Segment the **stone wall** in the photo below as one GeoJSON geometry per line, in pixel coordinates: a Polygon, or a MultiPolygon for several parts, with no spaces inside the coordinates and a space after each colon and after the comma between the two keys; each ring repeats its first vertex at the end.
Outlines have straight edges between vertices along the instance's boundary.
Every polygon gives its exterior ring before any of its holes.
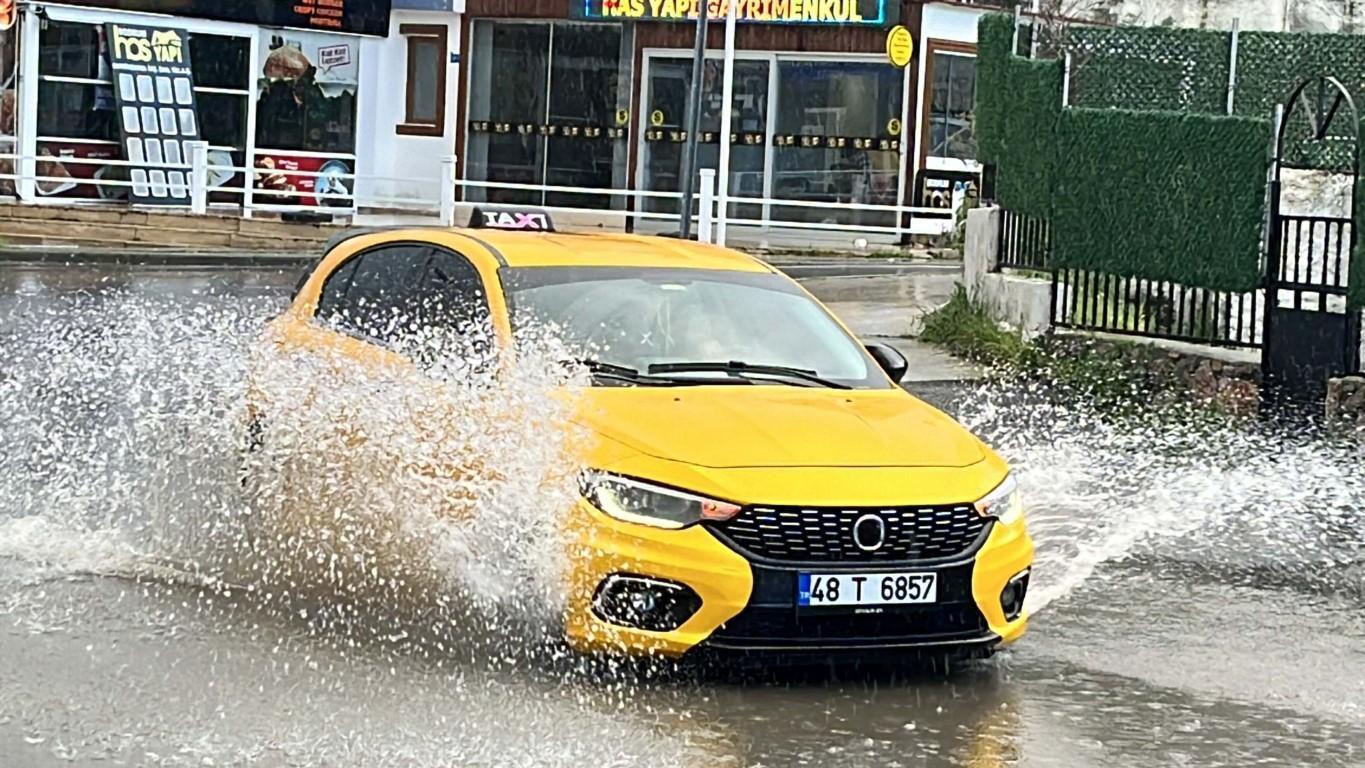
{"type": "Polygon", "coordinates": [[[1365,375],[1336,378],[1329,381],[1326,408],[1327,415],[1330,423],[1345,432],[1365,439],[1365,375]]]}
{"type": "Polygon", "coordinates": [[[1052,358],[1059,360],[1085,360],[1102,376],[1108,371],[1132,385],[1133,391],[1150,400],[1151,405],[1176,402],[1195,402],[1211,405],[1216,411],[1239,416],[1251,415],[1259,411],[1261,374],[1260,363],[1241,353],[1180,343],[1145,340],[1138,342],[1103,335],[1075,332],[1058,332],[1039,342],[1052,358]]]}

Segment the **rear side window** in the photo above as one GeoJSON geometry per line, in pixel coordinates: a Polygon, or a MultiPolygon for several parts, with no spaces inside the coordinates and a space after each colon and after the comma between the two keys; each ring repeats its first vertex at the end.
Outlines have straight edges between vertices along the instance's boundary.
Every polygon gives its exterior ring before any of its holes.
{"type": "Polygon", "coordinates": [[[377,248],[352,258],[334,272],[323,286],[317,310],[317,320],[342,332],[392,345],[430,334],[465,337],[475,342],[476,349],[485,347],[491,325],[488,305],[481,277],[475,267],[465,258],[447,250],[416,244],[405,244],[377,248]]]}
{"type": "Polygon", "coordinates": [[[334,320],[342,329],[381,341],[391,341],[403,335],[419,318],[416,309],[421,300],[421,288],[427,264],[430,259],[430,249],[420,245],[400,245],[369,251],[360,257],[348,287],[343,312],[334,320]]]}

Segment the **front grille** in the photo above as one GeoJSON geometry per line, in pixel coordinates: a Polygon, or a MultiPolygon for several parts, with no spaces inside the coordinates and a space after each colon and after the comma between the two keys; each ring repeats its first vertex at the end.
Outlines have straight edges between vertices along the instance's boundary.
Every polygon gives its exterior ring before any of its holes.
{"type": "Polygon", "coordinates": [[[970,505],[847,509],[837,508],[747,507],[731,520],[710,525],[710,529],[733,547],[750,558],[790,563],[880,563],[936,561],[959,557],[974,551],[984,539],[991,521],[983,517],[970,505]],[[884,524],[884,536],[880,546],[870,551],[859,546],[854,537],[854,524],[868,514],[879,517],[884,524]]]}

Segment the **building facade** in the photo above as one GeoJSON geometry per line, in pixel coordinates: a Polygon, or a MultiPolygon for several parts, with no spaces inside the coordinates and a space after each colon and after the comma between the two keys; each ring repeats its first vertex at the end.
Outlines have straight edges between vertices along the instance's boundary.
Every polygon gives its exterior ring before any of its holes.
{"type": "MultiPolygon", "coordinates": [[[[464,200],[616,212],[601,223],[638,229],[667,228],[680,203],[673,197],[624,193],[677,193],[692,70],[695,0],[304,0],[289,4],[241,3],[234,0],[0,0],[0,154],[17,154],[25,180],[0,180],[0,191],[29,201],[126,199],[128,187],[96,182],[125,172],[98,161],[127,159],[105,35],[113,22],[184,30],[193,66],[193,92],[212,165],[242,169],[211,174],[212,203],[257,209],[430,210],[440,203],[442,160],[454,154],[464,200]]],[[[965,190],[979,178],[973,136],[976,20],[989,6],[903,0],[741,0],[735,69],[730,185],[732,223],[779,226],[785,223],[891,228],[908,233],[942,231],[965,190]],[[911,29],[916,52],[909,68],[893,68],[885,52],[887,30],[897,23],[911,29]],[[941,213],[910,218],[864,206],[928,207],[941,213]]],[[[709,28],[698,167],[719,165],[723,23],[709,28]]],[[[711,12],[720,17],[725,4],[711,0],[711,12]]]]}
{"type": "MultiPolygon", "coordinates": [[[[970,123],[974,92],[974,19],[984,8],[890,0],[853,0],[831,3],[765,1],[741,4],[735,69],[730,192],[741,200],[729,214],[741,224],[820,223],[896,227],[898,217],[892,212],[822,207],[826,204],[930,206],[945,212],[926,229],[940,232],[953,209],[952,193],[977,173],[970,123]],[[915,64],[904,70],[891,67],[885,51],[886,31],[896,23],[909,27],[918,45],[915,64]],[[922,44],[924,18],[933,18],[931,49],[922,44]]],[[[507,203],[678,213],[676,199],[581,193],[573,189],[678,191],[686,107],[691,78],[695,3],[637,0],[469,0],[464,19],[465,93],[457,140],[461,177],[477,184],[466,189],[467,199],[507,203]],[[498,182],[549,187],[541,190],[497,188],[498,182]]],[[[709,28],[698,167],[716,167],[720,144],[722,23],[709,28]]],[[[724,13],[722,3],[712,3],[712,13],[724,13]]]]}

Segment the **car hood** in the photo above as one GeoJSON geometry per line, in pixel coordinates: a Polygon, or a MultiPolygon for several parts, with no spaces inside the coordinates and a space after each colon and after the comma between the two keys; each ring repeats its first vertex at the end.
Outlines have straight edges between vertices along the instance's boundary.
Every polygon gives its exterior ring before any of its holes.
{"type": "Polygon", "coordinates": [[[962,467],[978,463],[986,457],[982,444],[957,422],[901,390],[841,390],[791,387],[735,385],[731,386],[590,388],[578,402],[576,422],[635,451],[659,458],[713,468],[766,467],[962,467]]]}

